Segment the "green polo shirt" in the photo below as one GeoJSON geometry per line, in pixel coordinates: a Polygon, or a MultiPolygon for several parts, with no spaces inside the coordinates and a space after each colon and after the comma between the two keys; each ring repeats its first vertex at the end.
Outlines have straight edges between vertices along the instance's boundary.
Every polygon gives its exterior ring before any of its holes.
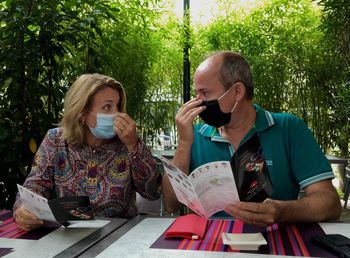
{"type": "MultiPolygon", "coordinates": [[[[312,133],[301,119],[293,115],[284,113],[275,113],[269,112],[263,109],[258,105],[254,105],[257,113],[255,125],[245,137],[240,144],[241,145],[255,133],[258,135],[265,157],[267,167],[269,171],[274,192],[270,198],[280,200],[289,200],[298,199],[299,191],[309,185],[322,180],[334,178],[334,174],[328,161],[312,134],[312,133]]],[[[208,162],[224,160],[230,160],[235,151],[232,145],[218,133],[217,128],[204,124],[194,126],[194,140],[191,151],[190,172],[199,166],[208,162]]]]}

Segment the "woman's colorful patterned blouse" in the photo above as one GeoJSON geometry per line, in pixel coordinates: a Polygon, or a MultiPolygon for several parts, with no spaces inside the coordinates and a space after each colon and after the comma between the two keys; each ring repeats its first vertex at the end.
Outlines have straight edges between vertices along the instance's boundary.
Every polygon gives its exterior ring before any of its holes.
{"type": "MultiPolygon", "coordinates": [[[[160,191],[161,175],[149,149],[140,140],[134,153],[129,153],[123,143],[117,137],[114,142],[96,147],[92,147],[85,145],[73,145],[69,144],[62,138],[62,128],[55,128],[48,131],[34,158],[31,172],[28,176],[24,184],[25,187],[49,199],[65,196],[81,196],[85,195],[89,196],[95,216],[112,217],[119,217],[130,218],[135,217],[138,213],[135,202],[136,192],[140,193],[144,197],[150,200],[154,200],[160,198],[160,191]]],[[[13,209],[18,207],[20,201],[18,199],[13,209]]]]}

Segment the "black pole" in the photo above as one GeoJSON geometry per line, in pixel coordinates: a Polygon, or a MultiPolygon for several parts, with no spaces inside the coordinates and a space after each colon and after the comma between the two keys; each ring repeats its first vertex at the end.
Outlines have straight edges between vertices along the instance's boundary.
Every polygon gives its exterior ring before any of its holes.
{"type": "Polygon", "coordinates": [[[183,24],[184,38],[183,59],[183,99],[184,103],[190,100],[190,70],[189,51],[190,29],[190,0],[184,0],[184,5],[183,24]]]}

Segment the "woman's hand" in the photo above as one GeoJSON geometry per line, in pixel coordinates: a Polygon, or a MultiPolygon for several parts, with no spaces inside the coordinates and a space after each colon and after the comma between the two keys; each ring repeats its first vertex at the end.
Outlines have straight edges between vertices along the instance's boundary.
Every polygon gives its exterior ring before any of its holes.
{"type": "Polygon", "coordinates": [[[23,230],[29,231],[33,229],[37,228],[43,225],[43,220],[39,220],[34,214],[28,211],[23,207],[21,205],[15,212],[14,217],[18,228],[22,229],[23,230]]]}
{"type": "Polygon", "coordinates": [[[114,121],[114,127],[118,136],[122,142],[125,145],[129,152],[134,152],[138,143],[139,139],[136,132],[136,123],[125,113],[118,113],[114,121]]]}

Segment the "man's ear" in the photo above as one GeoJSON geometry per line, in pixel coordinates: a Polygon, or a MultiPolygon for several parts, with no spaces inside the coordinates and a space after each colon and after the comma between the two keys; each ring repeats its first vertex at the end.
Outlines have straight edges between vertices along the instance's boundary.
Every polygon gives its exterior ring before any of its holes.
{"type": "Polygon", "coordinates": [[[233,90],[234,90],[236,94],[235,93],[236,97],[236,101],[240,101],[241,100],[245,97],[246,91],[245,85],[241,82],[237,82],[235,87],[233,90]]]}

